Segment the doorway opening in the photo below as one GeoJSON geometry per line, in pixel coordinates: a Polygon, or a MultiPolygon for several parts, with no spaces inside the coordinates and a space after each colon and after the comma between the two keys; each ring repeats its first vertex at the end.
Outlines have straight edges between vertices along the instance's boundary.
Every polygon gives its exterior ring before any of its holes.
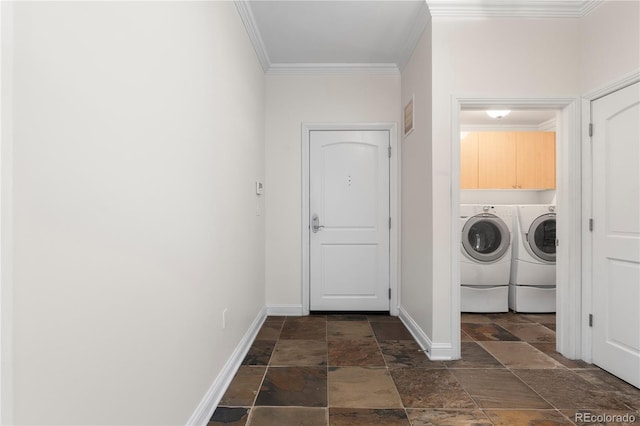
{"type": "MultiPolygon", "coordinates": [[[[581,341],[580,266],[581,197],[579,181],[581,160],[578,101],[574,99],[503,99],[481,98],[454,98],[452,109],[452,239],[451,257],[452,283],[452,310],[451,329],[454,357],[460,357],[461,339],[461,310],[465,308],[463,304],[468,295],[463,295],[461,266],[465,258],[462,249],[461,222],[469,216],[467,208],[461,209],[461,204],[489,207],[489,211],[483,213],[500,216],[514,228],[515,212],[510,215],[504,212],[506,206],[521,205],[538,205],[553,206],[557,213],[557,231],[554,242],[542,243],[550,250],[553,243],[557,252],[555,278],[557,285],[555,291],[555,307],[556,315],[537,318],[532,323],[552,325],[555,318],[555,343],[557,351],[571,359],[579,358],[581,341]],[[468,172],[462,170],[461,163],[468,162],[467,152],[462,152],[464,137],[473,132],[497,132],[509,132],[555,132],[555,149],[550,153],[535,154],[544,157],[554,156],[552,163],[555,174],[552,188],[550,184],[510,183],[494,183],[505,177],[493,175],[481,181],[494,187],[469,189],[468,172]],[[511,110],[511,119],[502,118],[499,126],[486,114],[485,110],[511,110]],[[461,190],[461,183],[468,187],[461,190]]],[[[508,283],[500,289],[493,292],[500,295],[502,312],[509,310],[509,288],[508,283]]],[[[506,141],[502,141],[492,147],[494,151],[488,157],[504,154],[506,141]]],[[[511,259],[502,264],[501,272],[503,281],[506,268],[508,276],[507,281],[511,280],[511,259]]],[[[509,175],[517,176],[515,165],[508,171],[509,175]]],[[[472,293],[477,289],[480,294],[484,288],[472,287],[472,293]]],[[[488,239],[478,241],[479,247],[488,239]]],[[[522,239],[527,233],[517,233],[522,239]]],[[[515,157],[515,151],[506,153],[515,157]]],[[[493,268],[491,273],[497,273],[498,269],[493,268]]]]}
{"type": "Polygon", "coordinates": [[[483,313],[513,312],[517,315],[488,316],[496,333],[505,337],[544,341],[555,340],[556,284],[555,270],[556,252],[556,120],[557,110],[534,109],[498,110],[462,109],[460,115],[460,170],[461,282],[462,335],[475,322],[487,320],[483,313]],[[539,318],[524,314],[547,314],[539,318]]]}

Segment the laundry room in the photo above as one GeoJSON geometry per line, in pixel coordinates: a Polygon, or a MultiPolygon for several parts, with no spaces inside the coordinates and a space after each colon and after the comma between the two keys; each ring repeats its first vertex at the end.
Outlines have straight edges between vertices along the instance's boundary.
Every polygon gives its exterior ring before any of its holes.
{"type": "Polygon", "coordinates": [[[548,109],[508,109],[502,108],[464,109],[460,111],[460,207],[461,255],[460,260],[461,312],[474,314],[515,312],[521,314],[556,313],[556,128],[558,111],[548,109]]]}

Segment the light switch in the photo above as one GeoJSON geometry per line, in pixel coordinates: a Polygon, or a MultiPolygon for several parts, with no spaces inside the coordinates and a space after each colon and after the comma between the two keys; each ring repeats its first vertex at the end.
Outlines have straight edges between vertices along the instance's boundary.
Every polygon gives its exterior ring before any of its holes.
{"type": "Polygon", "coordinates": [[[263,183],[258,181],[256,181],[256,195],[262,195],[263,191],[263,183]]]}

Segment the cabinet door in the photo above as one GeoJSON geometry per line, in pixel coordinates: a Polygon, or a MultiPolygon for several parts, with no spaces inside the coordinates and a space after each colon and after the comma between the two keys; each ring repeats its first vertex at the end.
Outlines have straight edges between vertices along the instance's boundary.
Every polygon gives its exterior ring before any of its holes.
{"type": "Polygon", "coordinates": [[[460,183],[461,189],[478,189],[478,132],[465,132],[466,134],[464,138],[461,137],[460,158],[461,158],[460,171],[460,183]]]}
{"type": "Polygon", "coordinates": [[[515,132],[479,132],[478,137],[478,183],[479,188],[488,189],[512,189],[516,188],[516,143],[515,132]]]}
{"type": "Polygon", "coordinates": [[[555,188],[555,132],[518,132],[516,135],[516,153],[517,189],[550,189],[555,188]]]}

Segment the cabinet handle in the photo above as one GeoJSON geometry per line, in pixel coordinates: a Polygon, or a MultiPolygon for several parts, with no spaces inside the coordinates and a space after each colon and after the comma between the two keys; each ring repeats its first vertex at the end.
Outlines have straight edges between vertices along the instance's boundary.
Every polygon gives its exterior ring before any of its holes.
{"type": "Polygon", "coordinates": [[[516,185],[512,185],[512,188],[515,189],[516,187],[516,185]]]}
{"type": "Polygon", "coordinates": [[[518,185],[518,189],[521,189],[523,187],[520,185],[518,185]]]}

